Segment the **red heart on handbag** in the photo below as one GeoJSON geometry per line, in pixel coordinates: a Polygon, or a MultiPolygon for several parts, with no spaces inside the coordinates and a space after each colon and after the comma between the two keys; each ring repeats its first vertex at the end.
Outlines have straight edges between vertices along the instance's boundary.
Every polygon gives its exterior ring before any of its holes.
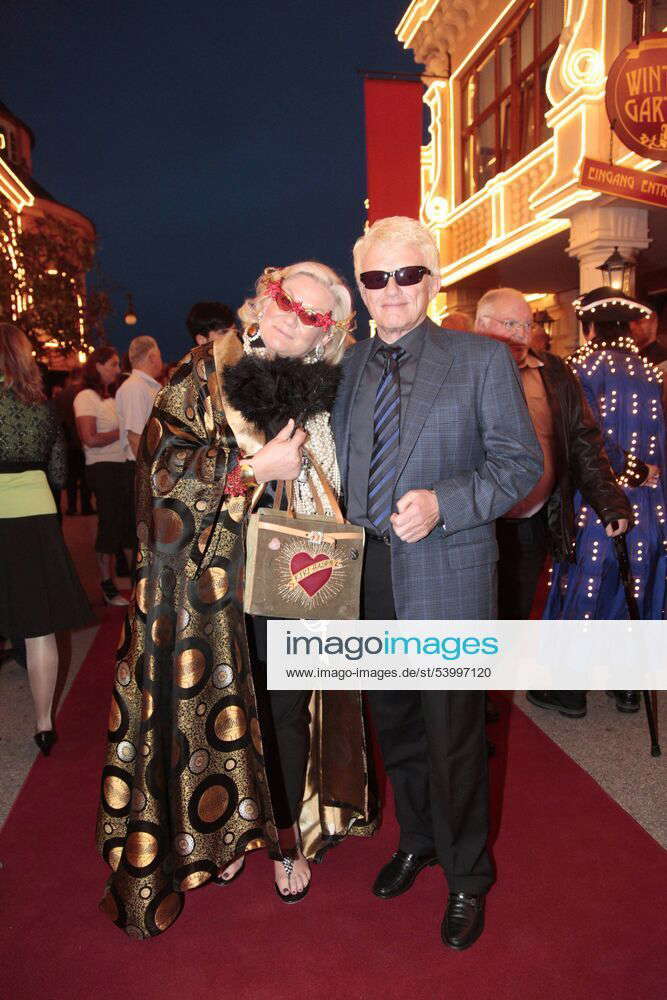
{"type": "MultiPolygon", "coordinates": [[[[332,572],[330,565],[323,569],[313,571],[297,581],[308,596],[313,597],[330,579],[332,572]]],[[[302,570],[307,569],[323,561],[329,563],[331,558],[323,553],[313,557],[306,552],[297,552],[290,561],[290,569],[293,577],[302,570]]]]}

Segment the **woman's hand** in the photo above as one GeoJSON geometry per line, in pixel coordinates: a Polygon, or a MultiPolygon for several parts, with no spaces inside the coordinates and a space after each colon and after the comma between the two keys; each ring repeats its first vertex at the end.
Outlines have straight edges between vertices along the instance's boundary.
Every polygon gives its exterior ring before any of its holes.
{"type": "Polygon", "coordinates": [[[293,480],[298,476],[301,470],[302,449],[307,437],[306,432],[301,428],[294,429],[296,423],[291,419],[280,432],[250,459],[257,483],[262,483],[275,480],[293,480]]]}
{"type": "Polygon", "coordinates": [[[118,428],[109,431],[101,432],[97,432],[97,421],[95,417],[91,416],[81,416],[76,418],[77,432],[82,443],[88,447],[102,447],[115,442],[119,439],[120,433],[118,428]]]}
{"type": "Polygon", "coordinates": [[[649,471],[645,481],[640,485],[655,488],[658,484],[660,476],[660,468],[654,465],[648,464],[647,467],[649,471]]]}

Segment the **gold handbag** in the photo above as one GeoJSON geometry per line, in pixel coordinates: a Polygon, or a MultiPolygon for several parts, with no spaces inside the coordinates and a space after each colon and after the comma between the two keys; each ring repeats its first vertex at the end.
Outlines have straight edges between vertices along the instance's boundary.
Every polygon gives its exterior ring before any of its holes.
{"type": "Polygon", "coordinates": [[[317,491],[312,489],[317,511],[316,515],[297,515],[294,509],[292,482],[278,482],[273,507],[257,510],[249,516],[246,540],[246,566],[244,608],[247,613],[287,619],[358,619],[364,540],[364,529],[345,521],[332,489],[315,460],[308,456],[318,476],[334,517],[324,517],[324,509],[317,491]],[[287,495],[287,510],[280,509],[284,489],[287,495]]]}

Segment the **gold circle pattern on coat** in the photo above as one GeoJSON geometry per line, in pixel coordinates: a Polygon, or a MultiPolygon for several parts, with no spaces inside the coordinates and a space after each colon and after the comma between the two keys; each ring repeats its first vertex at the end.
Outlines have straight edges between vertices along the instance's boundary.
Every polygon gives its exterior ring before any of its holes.
{"type": "Polygon", "coordinates": [[[206,658],[203,652],[197,648],[186,648],[177,655],[175,664],[176,668],[175,675],[177,685],[182,688],[188,688],[195,687],[200,681],[206,668],[206,658]]]}
{"type": "Polygon", "coordinates": [[[259,815],[259,808],[257,802],[251,798],[245,798],[239,803],[238,810],[239,815],[245,820],[250,821],[256,820],[259,815]]]}
{"type": "Polygon", "coordinates": [[[227,810],[229,805],[229,795],[226,789],[220,785],[213,785],[204,791],[199,800],[198,807],[198,813],[201,820],[207,824],[213,824],[217,823],[227,810]]]}
{"type": "Polygon", "coordinates": [[[211,604],[221,599],[226,595],[228,588],[228,575],[224,568],[217,566],[211,566],[199,577],[197,585],[198,595],[201,601],[206,604],[211,604]]]}
{"type": "Polygon", "coordinates": [[[142,869],[150,867],[156,858],[158,851],[158,842],[156,837],[147,831],[143,830],[138,830],[130,833],[127,838],[125,852],[128,863],[135,869],[142,869]]]}
{"type": "Polygon", "coordinates": [[[190,771],[194,774],[199,774],[204,772],[208,766],[210,759],[210,752],[202,747],[192,753],[188,764],[190,771]]]}
{"type": "Polygon", "coordinates": [[[209,833],[222,829],[230,817],[235,813],[238,801],[238,789],[233,780],[225,774],[220,773],[206,776],[195,789],[187,804],[189,824],[197,831],[201,833],[209,833]]]}
{"type": "Polygon", "coordinates": [[[181,607],[178,613],[177,622],[177,632],[181,632],[187,628],[191,620],[191,615],[188,609],[184,607],[181,607]]]}
{"type": "Polygon", "coordinates": [[[161,615],[154,620],[151,627],[151,636],[156,645],[161,646],[165,646],[169,645],[173,637],[173,624],[171,618],[166,615],[161,615]]]}
{"type": "Polygon", "coordinates": [[[186,891],[198,888],[211,879],[211,872],[203,870],[193,872],[182,879],[180,883],[180,887],[181,891],[186,891]]]}
{"type": "Polygon", "coordinates": [[[118,869],[122,856],[122,846],[115,846],[109,850],[107,857],[107,862],[114,872],[118,869]]]}
{"type": "Polygon", "coordinates": [[[133,812],[137,813],[141,812],[146,808],[147,802],[146,795],[139,789],[134,789],[132,793],[131,806],[133,812]]]}
{"type": "Polygon", "coordinates": [[[228,502],[227,509],[227,513],[233,522],[239,523],[243,520],[246,508],[246,500],[244,496],[239,496],[237,497],[231,497],[228,502]]]}
{"type": "Polygon", "coordinates": [[[167,507],[160,507],[153,510],[153,519],[155,536],[158,543],[165,545],[174,545],[182,536],[184,527],[182,519],[176,511],[167,507]]]}
{"type": "Polygon", "coordinates": [[[133,744],[127,740],[123,740],[118,744],[116,752],[119,759],[125,763],[130,763],[136,756],[136,750],[133,744]]]}
{"type": "Polygon", "coordinates": [[[183,832],[176,835],[174,839],[174,848],[177,853],[182,856],[188,856],[193,852],[195,845],[194,837],[188,833],[183,832]]]}
{"type": "Polygon", "coordinates": [[[232,704],[222,707],[217,713],[213,722],[213,726],[215,734],[220,741],[224,743],[234,742],[240,739],[245,735],[247,728],[247,719],[246,714],[242,706],[236,704],[232,704]]]}
{"type": "Polygon", "coordinates": [[[115,816],[126,812],[130,802],[131,794],[130,776],[115,767],[106,767],[103,781],[102,792],[104,805],[108,812],[115,816]]]}
{"type": "Polygon", "coordinates": [[[151,456],[154,455],[162,437],[162,425],[160,420],[156,417],[151,417],[147,427],[145,440],[148,451],[151,456]]]}
{"type": "MultiPolygon", "coordinates": [[[[154,702],[152,694],[148,689],[144,689],[142,697],[142,719],[145,723],[150,720],[153,714],[154,708],[154,702]]],[[[147,748],[141,748],[145,756],[147,752],[147,748]]]]}
{"type": "Polygon", "coordinates": [[[150,886],[143,886],[140,891],[140,897],[143,899],[150,899],[152,892],[150,886]]]}
{"type": "Polygon", "coordinates": [[[234,678],[234,673],[232,667],[228,664],[220,664],[214,669],[212,677],[213,685],[219,689],[223,689],[229,686],[232,682],[234,678]]]}
{"type": "Polygon", "coordinates": [[[206,550],[209,538],[213,529],[213,525],[209,525],[200,533],[198,541],[198,547],[199,551],[203,554],[206,550]]]}
{"type": "Polygon", "coordinates": [[[153,479],[156,492],[163,495],[169,493],[175,485],[175,481],[168,469],[163,467],[155,473],[153,479]]]}
{"type": "Polygon", "coordinates": [[[182,896],[175,892],[172,892],[161,901],[155,911],[154,921],[158,931],[162,932],[168,928],[176,919],[180,913],[183,903],[182,896]]]}
{"type": "Polygon", "coordinates": [[[140,576],[134,591],[137,606],[143,615],[148,614],[148,576],[140,576]]]}

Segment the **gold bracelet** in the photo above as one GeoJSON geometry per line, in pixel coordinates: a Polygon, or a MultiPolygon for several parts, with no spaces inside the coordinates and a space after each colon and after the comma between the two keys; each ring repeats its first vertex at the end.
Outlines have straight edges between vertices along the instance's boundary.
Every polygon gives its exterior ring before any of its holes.
{"type": "Polygon", "coordinates": [[[256,480],[253,465],[248,461],[242,461],[239,466],[239,472],[241,480],[244,484],[250,488],[254,488],[259,485],[256,480]]]}

